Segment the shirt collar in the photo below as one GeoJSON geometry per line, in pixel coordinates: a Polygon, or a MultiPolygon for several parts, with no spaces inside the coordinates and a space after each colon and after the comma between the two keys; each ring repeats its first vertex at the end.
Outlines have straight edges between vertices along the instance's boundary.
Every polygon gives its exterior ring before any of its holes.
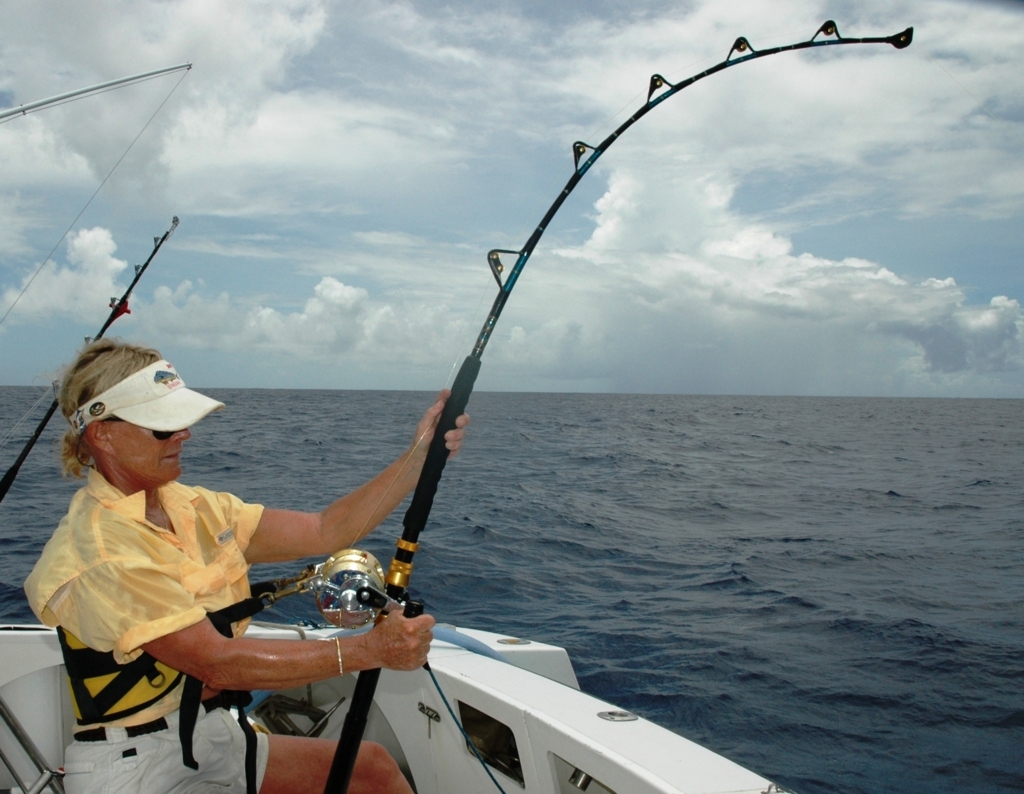
{"type": "MultiPolygon", "coordinates": [[[[87,480],[86,490],[104,506],[132,520],[146,522],[145,509],[145,493],[142,491],[126,496],[111,484],[94,468],[90,468],[87,480]]],[[[161,501],[166,507],[173,508],[188,503],[194,507],[198,502],[199,494],[190,487],[172,481],[159,489],[161,501]]]]}

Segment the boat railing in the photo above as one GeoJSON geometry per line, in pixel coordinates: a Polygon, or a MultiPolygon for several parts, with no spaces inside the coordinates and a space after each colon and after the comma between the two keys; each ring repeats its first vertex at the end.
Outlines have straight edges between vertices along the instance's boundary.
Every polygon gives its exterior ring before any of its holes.
{"type": "Polygon", "coordinates": [[[50,768],[41,752],[2,697],[0,697],[0,717],[12,736],[39,773],[39,777],[33,782],[25,781],[13,762],[0,746],[0,759],[24,794],[40,794],[47,786],[57,794],[64,794],[64,789],[59,771],[50,768]]]}

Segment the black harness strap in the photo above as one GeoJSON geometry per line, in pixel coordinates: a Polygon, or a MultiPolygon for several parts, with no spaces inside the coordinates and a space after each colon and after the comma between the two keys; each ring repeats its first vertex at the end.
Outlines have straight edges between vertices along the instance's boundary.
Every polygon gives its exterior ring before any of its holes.
{"type": "MultiPolygon", "coordinates": [[[[203,682],[190,675],[186,675],[179,713],[179,736],[182,747],[183,763],[191,769],[199,769],[193,753],[193,736],[201,705],[203,682]]],[[[236,708],[238,721],[246,740],[245,766],[247,794],[257,794],[256,783],[256,756],[257,742],[255,732],[243,711],[252,701],[251,693],[245,691],[223,690],[217,698],[215,707],[236,708]]],[[[208,618],[220,634],[228,638],[233,638],[232,624],[241,620],[252,617],[262,611],[266,606],[260,596],[277,590],[273,583],[263,582],[251,586],[252,597],[208,614],[208,618]]]]}

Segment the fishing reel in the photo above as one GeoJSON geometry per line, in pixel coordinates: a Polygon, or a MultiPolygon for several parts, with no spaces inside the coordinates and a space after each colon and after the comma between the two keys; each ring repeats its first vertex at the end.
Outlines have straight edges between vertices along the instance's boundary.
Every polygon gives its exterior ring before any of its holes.
{"type": "Polygon", "coordinates": [[[344,549],[334,554],[322,563],[308,566],[299,576],[275,581],[276,591],[265,596],[271,604],[286,596],[306,592],[312,592],[321,615],[331,624],[343,629],[357,629],[372,623],[381,614],[404,608],[406,604],[385,595],[385,574],[377,558],[368,552],[355,549],[344,549]]]}

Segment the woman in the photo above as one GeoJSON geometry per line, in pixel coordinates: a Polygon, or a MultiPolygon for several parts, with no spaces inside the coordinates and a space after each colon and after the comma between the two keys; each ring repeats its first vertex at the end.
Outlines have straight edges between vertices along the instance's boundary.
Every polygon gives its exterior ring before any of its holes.
{"type": "MultiPolygon", "coordinates": [[[[64,376],[59,404],[71,427],[61,443],[65,474],[88,477],[24,585],[32,607],[42,621],[59,629],[77,715],[76,740],[66,751],[65,786],[70,794],[98,791],[127,792],[247,791],[274,792],[323,790],[335,749],[334,741],[262,734],[254,737],[227,714],[222,691],[288,688],[364,669],[414,670],[425,663],[431,639],[431,616],[408,619],[395,612],[366,635],[326,642],[253,640],[242,637],[247,620],[238,621],[224,637],[211,622],[217,612],[249,596],[248,566],[326,554],[351,546],[381,522],[414,488],[448,392],[443,392],[418,425],[413,445],[381,474],[316,514],[247,505],[233,495],[179,485],[181,451],[192,424],[224,405],[187,388],[171,365],[155,350],[103,339],[84,348],[64,376]],[[203,704],[191,730],[182,694],[189,676],[201,682],[203,704]]],[[[411,792],[395,761],[378,744],[362,743],[349,792],[411,792]]],[[[459,451],[469,419],[463,415],[445,438],[451,455],[459,451]]]]}

